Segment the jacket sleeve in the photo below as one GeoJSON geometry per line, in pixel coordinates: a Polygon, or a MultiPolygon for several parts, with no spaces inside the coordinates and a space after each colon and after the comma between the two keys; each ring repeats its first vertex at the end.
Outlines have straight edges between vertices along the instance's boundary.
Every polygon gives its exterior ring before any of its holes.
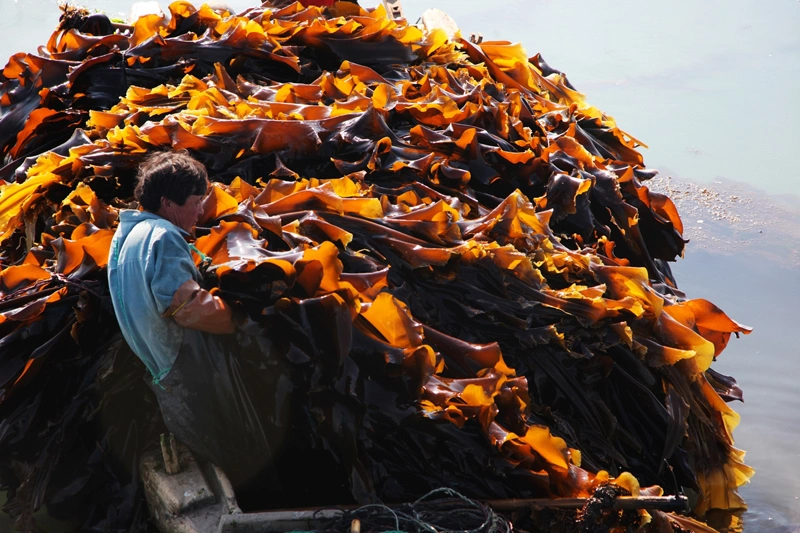
{"type": "Polygon", "coordinates": [[[152,239],[149,247],[143,260],[147,262],[146,273],[146,282],[155,301],[158,313],[163,315],[171,304],[177,290],[185,283],[190,280],[196,280],[197,274],[197,269],[192,259],[188,246],[179,234],[174,231],[162,232],[152,239]]]}
{"type": "Polygon", "coordinates": [[[192,278],[180,286],[175,293],[171,303],[162,316],[166,318],[172,318],[180,325],[187,328],[217,334],[233,333],[235,329],[232,310],[223,300],[200,287],[192,278]]]}

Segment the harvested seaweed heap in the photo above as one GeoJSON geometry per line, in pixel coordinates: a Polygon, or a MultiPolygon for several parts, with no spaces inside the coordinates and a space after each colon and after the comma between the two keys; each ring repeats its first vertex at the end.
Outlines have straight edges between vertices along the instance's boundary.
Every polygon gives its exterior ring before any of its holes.
{"type": "Polygon", "coordinates": [[[282,487],[267,500],[283,506],[375,501],[409,501],[443,485],[474,498],[587,495],[609,481],[636,495],[644,485],[673,495],[687,487],[699,493],[695,514],[744,507],[736,489],[752,475],[731,437],[739,418],[725,403],[742,396],[734,380],[709,368],[734,333],[749,332],[708,301],[685,299],[667,266],[683,251],[682,223],[670,199],[646,187],[655,171],[645,168],[635,141],[571,87],[564,75],[505,41],[473,43],[389,19],[381,7],[369,11],[344,1],[328,8],[265,4],[236,15],[179,1],[170,6],[171,17],[145,15],[124,33],[104,24],[56,31],[40,54],[15,54],[0,77],[0,149],[3,157],[0,196],[0,480],[9,493],[5,509],[23,530],[35,527],[34,512],[46,503],[50,515],[73,520],[83,529],[126,529],[147,519],[132,465],[160,431],[157,407],[141,379],[144,369],[122,343],[109,301],[105,268],[119,208],[136,208],[132,195],[136,166],[154,150],[186,150],[206,164],[213,181],[195,241],[207,285],[250,318],[246,326],[218,349],[235,349],[272,442],[282,487]]]}

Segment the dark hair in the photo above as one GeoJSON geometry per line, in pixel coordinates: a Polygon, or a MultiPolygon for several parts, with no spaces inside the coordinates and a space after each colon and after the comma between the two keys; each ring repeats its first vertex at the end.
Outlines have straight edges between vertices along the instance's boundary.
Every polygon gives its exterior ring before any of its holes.
{"type": "Polygon", "coordinates": [[[190,195],[204,195],[208,187],[208,181],[207,172],[203,164],[193,158],[185,152],[157,152],[146,157],[139,167],[137,175],[137,183],[134,194],[141,206],[147,211],[156,212],[160,209],[162,196],[182,206],[190,195]]]}

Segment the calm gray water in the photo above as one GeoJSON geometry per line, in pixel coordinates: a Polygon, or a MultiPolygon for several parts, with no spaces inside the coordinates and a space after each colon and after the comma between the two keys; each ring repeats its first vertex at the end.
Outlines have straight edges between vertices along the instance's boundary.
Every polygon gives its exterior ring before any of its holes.
{"type": "MultiPolygon", "coordinates": [[[[675,0],[668,2],[565,0],[508,0],[490,3],[476,0],[403,0],[406,17],[414,22],[429,7],[441,8],[455,18],[465,36],[480,32],[485,39],[522,42],[530,56],[540,52],[550,65],[567,73],[572,83],[588,96],[588,101],[615,117],[621,128],[650,146],[644,153],[647,165],[663,171],[656,187],[670,192],[678,203],[690,241],[685,258],[674,266],[680,287],[691,297],[709,298],[740,322],[756,327],[753,334],[731,342],[715,368],[736,377],[745,390],[745,405],[733,405],[743,418],[735,434],[738,446],[748,451],[747,461],[758,473],[742,492],[751,507],[744,516],[746,532],[800,532],[800,344],[795,336],[799,334],[800,276],[800,171],[795,159],[800,143],[800,4],[799,0],[675,0]]],[[[0,59],[18,51],[31,51],[46,41],[59,16],[55,0],[0,0],[0,59]]],[[[87,6],[123,16],[130,11],[130,0],[86,0],[87,6]]],[[[227,1],[236,10],[256,4],[247,0],[227,1]]],[[[362,0],[362,5],[376,5],[377,0],[362,0]]]]}

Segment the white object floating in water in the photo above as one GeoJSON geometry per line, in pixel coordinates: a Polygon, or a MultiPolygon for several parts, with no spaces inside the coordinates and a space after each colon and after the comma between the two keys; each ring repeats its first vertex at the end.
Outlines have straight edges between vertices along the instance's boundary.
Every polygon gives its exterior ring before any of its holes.
{"type": "Polygon", "coordinates": [[[434,29],[442,29],[447,35],[449,40],[453,40],[459,31],[459,28],[455,21],[448,14],[441,10],[436,8],[432,8],[425,11],[421,16],[421,20],[426,32],[430,32],[434,29]]]}
{"type": "Polygon", "coordinates": [[[700,224],[704,223],[704,220],[697,220],[697,223],[700,224]]]}
{"type": "Polygon", "coordinates": [[[146,15],[155,14],[163,14],[163,12],[157,1],[138,1],[133,4],[131,8],[129,21],[133,23],[141,17],[146,15]]]}

